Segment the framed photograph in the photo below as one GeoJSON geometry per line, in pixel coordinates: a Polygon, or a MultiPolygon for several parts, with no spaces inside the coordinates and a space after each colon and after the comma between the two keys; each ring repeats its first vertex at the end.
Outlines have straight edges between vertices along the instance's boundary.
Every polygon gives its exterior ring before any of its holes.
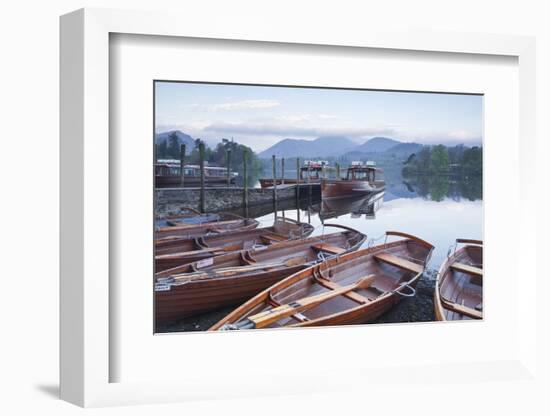
{"type": "Polygon", "coordinates": [[[535,219],[529,215],[530,174],[534,168],[534,39],[476,34],[381,33],[367,30],[359,36],[327,35],[320,27],[305,34],[297,28],[244,27],[235,34],[227,24],[208,29],[192,21],[181,30],[178,15],[86,9],[61,17],[61,398],[84,407],[266,395],[353,391],[366,388],[382,396],[390,386],[405,395],[415,385],[535,380],[536,324],[527,317],[535,314],[536,271],[527,242],[535,241],[535,219]]]}

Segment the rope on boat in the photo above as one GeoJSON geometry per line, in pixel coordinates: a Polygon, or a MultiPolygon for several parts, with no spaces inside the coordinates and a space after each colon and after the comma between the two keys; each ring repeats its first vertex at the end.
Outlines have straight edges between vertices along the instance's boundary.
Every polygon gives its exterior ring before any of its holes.
{"type": "Polygon", "coordinates": [[[416,294],[416,289],[408,284],[406,284],[400,285],[400,286],[392,291],[392,292],[397,294],[403,297],[414,297],[416,294]],[[405,288],[411,292],[409,293],[404,293],[403,294],[402,289],[406,289],[405,288]]]}
{"type": "Polygon", "coordinates": [[[376,241],[380,240],[385,237],[386,237],[386,234],[384,234],[380,236],[375,238],[371,238],[367,243],[367,247],[369,248],[373,246],[376,241]]]}

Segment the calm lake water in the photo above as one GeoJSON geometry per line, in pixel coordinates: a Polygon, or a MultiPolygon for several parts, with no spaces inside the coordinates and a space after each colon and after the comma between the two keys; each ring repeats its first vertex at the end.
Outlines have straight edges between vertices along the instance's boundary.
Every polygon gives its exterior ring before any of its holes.
{"type": "MultiPolygon", "coordinates": [[[[433,244],[435,248],[428,267],[437,270],[457,238],[483,239],[483,208],[481,178],[476,178],[471,180],[442,178],[420,178],[406,180],[399,176],[387,182],[385,192],[367,198],[357,199],[338,199],[322,201],[301,201],[299,211],[294,203],[287,209],[278,211],[278,215],[311,223],[316,228],[312,235],[320,235],[324,232],[322,224],[340,224],[354,228],[366,234],[369,240],[376,239],[375,243],[384,243],[384,235],[387,230],[399,231],[415,235],[433,244]]],[[[272,225],[275,214],[270,213],[256,218],[261,222],[261,226],[272,225]]]]}

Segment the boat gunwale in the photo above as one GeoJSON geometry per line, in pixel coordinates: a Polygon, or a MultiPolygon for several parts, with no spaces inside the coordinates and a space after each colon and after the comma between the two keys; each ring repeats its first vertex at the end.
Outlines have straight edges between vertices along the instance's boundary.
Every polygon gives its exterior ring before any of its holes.
{"type": "MultiPolygon", "coordinates": [[[[460,239],[460,238],[455,240],[457,244],[464,244],[464,246],[457,249],[450,255],[446,257],[446,258],[439,268],[436,278],[436,282],[434,290],[434,311],[437,321],[446,322],[450,322],[455,320],[448,320],[446,317],[445,312],[451,310],[445,308],[441,299],[445,299],[440,295],[441,286],[443,282],[443,278],[448,270],[450,270],[452,264],[458,259],[459,255],[467,251],[468,246],[479,248],[479,247],[483,247],[483,240],[460,239]]],[[[450,301],[448,302],[455,303],[450,301]]]]}
{"type": "MultiPolygon", "coordinates": [[[[304,279],[309,278],[315,279],[314,272],[321,269],[322,267],[329,268],[341,262],[368,255],[372,255],[378,251],[407,244],[407,242],[416,240],[405,238],[390,243],[386,242],[378,245],[332,257],[321,263],[316,264],[298,272],[288,277],[266,289],[231,312],[207,330],[210,331],[216,331],[227,323],[247,312],[273,296],[272,291],[278,292],[291,286],[304,279]]],[[[297,324],[281,327],[284,328],[297,328],[313,326],[327,319],[333,319],[340,316],[357,312],[364,308],[372,306],[385,300],[390,297],[400,296],[394,290],[382,294],[368,303],[360,304],[355,307],[329,315],[297,324]]],[[[406,283],[402,283],[400,286],[415,284],[423,274],[427,264],[433,251],[433,246],[427,242],[431,248],[426,255],[422,272],[414,274],[406,283]]],[[[280,329],[278,328],[269,328],[272,329],[280,329]]]]}
{"type": "MultiPolygon", "coordinates": [[[[287,240],[272,244],[267,249],[259,250],[250,249],[230,252],[221,256],[216,256],[217,258],[225,256],[234,255],[239,252],[241,256],[253,255],[258,252],[262,253],[266,250],[273,250],[289,248],[293,246],[299,246],[308,242],[303,240],[311,240],[310,247],[319,242],[322,242],[324,237],[338,234],[339,236],[349,232],[355,234],[350,238],[346,238],[346,242],[350,242],[351,238],[356,237],[360,237],[358,241],[350,247],[345,249],[345,252],[340,254],[341,255],[358,250],[367,239],[367,235],[350,227],[337,224],[325,224],[326,227],[330,227],[342,229],[342,231],[338,231],[324,235],[320,235],[311,237],[305,237],[305,239],[287,240]]],[[[185,267],[197,263],[196,261],[172,268],[160,271],[155,274],[155,281],[157,277],[166,278],[178,274],[173,269],[185,267]],[[169,274],[171,270],[174,274],[169,274]]],[[[213,279],[221,279],[221,276],[213,279]]],[[[328,257],[331,258],[337,255],[335,255],[328,257]]]]}

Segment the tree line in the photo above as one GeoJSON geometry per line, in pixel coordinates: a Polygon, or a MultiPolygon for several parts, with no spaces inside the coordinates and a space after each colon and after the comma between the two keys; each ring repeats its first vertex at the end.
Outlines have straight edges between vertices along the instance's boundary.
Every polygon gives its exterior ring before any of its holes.
{"type": "Polygon", "coordinates": [[[430,174],[441,174],[471,176],[481,176],[482,172],[482,148],[477,146],[469,147],[463,145],[459,145],[452,147],[441,145],[425,146],[418,152],[410,155],[404,163],[402,174],[405,176],[430,174]]]}

